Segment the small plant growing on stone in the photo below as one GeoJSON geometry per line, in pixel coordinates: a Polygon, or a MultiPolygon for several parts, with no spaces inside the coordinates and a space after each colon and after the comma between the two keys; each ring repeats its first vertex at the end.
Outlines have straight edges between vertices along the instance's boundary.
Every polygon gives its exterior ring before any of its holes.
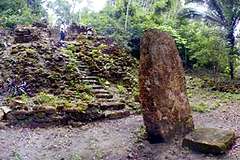
{"type": "Polygon", "coordinates": [[[85,93],[82,93],[81,95],[81,99],[86,102],[91,102],[93,100],[93,96],[89,94],[85,93]]]}
{"type": "Polygon", "coordinates": [[[136,143],[137,143],[141,142],[147,138],[146,127],[142,125],[143,126],[140,126],[136,132],[136,143]]]}
{"type": "Polygon", "coordinates": [[[117,90],[119,94],[124,94],[126,91],[125,87],[123,85],[119,84],[117,86],[117,90]]]}
{"type": "Polygon", "coordinates": [[[13,153],[14,157],[14,160],[22,160],[22,159],[19,153],[15,152],[13,153]]]}
{"type": "Polygon", "coordinates": [[[87,103],[86,103],[81,100],[80,99],[77,103],[76,101],[76,107],[79,111],[84,113],[88,107],[87,108],[87,103]]]}
{"type": "Polygon", "coordinates": [[[56,96],[43,92],[40,92],[35,98],[35,102],[38,104],[42,104],[49,105],[55,107],[57,107],[60,101],[60,99],[56,96]]]}
{"type": "Polygon", "coordinates": [[[70,158],[70,160],[82,160],[81,156],[80,156],[77,154],[73,154],[70,158]]]}
{"type": "Polygon", "coordinates": [[[76,52],[76,48],[75,45],[71,44],[67,46],[67,50],[69,50],[73,52],[74,54],[76,52]]]}

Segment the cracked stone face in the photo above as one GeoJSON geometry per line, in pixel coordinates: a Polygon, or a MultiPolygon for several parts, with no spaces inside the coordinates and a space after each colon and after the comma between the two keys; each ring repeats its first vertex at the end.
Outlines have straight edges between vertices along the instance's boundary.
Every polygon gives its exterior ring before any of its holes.
{"type": "Polygon", "coordinates": [[[191,114],[191,110],[189,104],[186,94],[186,87],[185,80],[184,71],[179,54],[176,47],[174,40],[167,34],[154,29],[146,31],[141,41],[140,73],[139,75],[140,85],[140,99],[143,110],[143,116],[146,127],[150,140],[154,142],[159,141],[167,141],[176,135],[181,135],[185,134],[189,132],[193,129],[193,123],[191,114]]]}

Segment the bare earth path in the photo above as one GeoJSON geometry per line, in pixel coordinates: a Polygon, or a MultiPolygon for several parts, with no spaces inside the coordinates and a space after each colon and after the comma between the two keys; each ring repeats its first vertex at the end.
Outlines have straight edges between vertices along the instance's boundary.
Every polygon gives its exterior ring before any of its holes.
{"type": "Polygon", "coordinates": [[[92,124],[81,128],[58,127],[54,128],[27,129],[29,128],[17,129],[4,129],[0,130],[0,159],[6,160],[10,159],[33,160],[59,160],[63,159],[70,160],[106,159],[113,160],[121,159],[125,159],[129,151],[134,143],[133,138],[134,140],[135,131],[142,123],[141,117],[130,117],[130,118],[113,121],[104,122],[92,124]]]}
{"type": "MultiPolygon", "coordinates": [[[[169,144],[150,144],[146,141],[136,143],[138,139],[136,135],[138,130],[143,124],[141,116],[133,116],[125,119],[100,122],[88,125],[81,128],[61,127],[31,129],[27,128],[6,128],[0,129],[0,159],[3,160],[70,160],[96,160],[100,159],[107,160],[125,160],[129,159],[144,160],[193,160],[240,160],[240,141],[237,140],[237,143],[230,152],[225,155],[217,157],[194,153],[182,148],[179,139],[169,144]]],[[[199,114],[194,114],[194,119],[196,127],[214,127],[226,129],[234,129],[240,136],[240,106],[237,104],[229,104],[209,113],[199,114]]]]}

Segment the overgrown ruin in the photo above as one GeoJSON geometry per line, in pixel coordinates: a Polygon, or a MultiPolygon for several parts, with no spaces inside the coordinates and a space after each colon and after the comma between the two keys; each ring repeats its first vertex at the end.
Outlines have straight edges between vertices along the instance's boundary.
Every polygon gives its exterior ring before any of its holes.
{"type": "Polygon", "coordinates": [[[13,33],[12,44],[5,50],[1,51],[0,69],[5,71],[0,73],[1,105],[1,117],[11,124],[15,124],[24,122],[40,124],[67,124],[72,121],[79,122],[89,122],[104,119],[113,119],[126,117],[130,115],[130,111],[126,108],[127,102],[119,95],[114,87],[119,80],[127,84],[122,89],[134,87],[131,75],[131,66],[135,65],[136,61],[129,56],[124,50],[120,49],[115,42],[110,39],[93,34],[89,35],[84,27],[72,26],[76,28],[69,32],[68,39],[72,41],[66,41],[66,47],[59,46],[55,31],[50,29],[45,25],[35,24],[32,26],[18,26],[13,33]]]}

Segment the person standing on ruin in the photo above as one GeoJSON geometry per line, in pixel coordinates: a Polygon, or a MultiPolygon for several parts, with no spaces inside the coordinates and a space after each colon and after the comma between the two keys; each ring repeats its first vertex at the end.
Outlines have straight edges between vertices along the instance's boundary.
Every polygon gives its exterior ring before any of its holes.
{"type": "Polygon", "coordinates": [[[66,33],[66,26],[64,22],[63,21],[60,27],[60,42],[61,42],[65,41],[66,33]]]}

